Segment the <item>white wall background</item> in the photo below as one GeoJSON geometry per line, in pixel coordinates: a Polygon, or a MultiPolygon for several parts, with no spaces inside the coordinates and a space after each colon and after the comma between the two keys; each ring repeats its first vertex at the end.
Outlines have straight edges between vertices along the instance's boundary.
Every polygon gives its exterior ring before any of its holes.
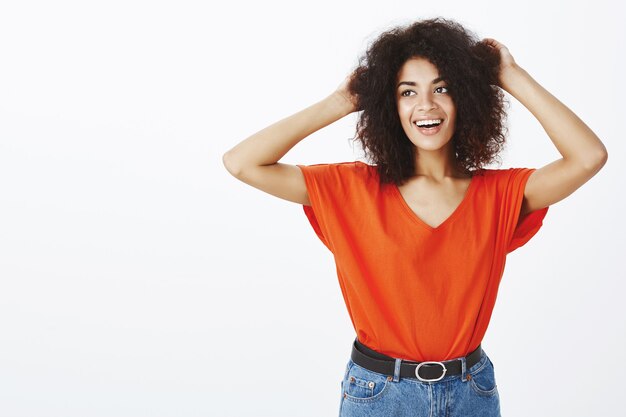
{"type": "MultiPolygon", "coordinates": [[[[337,416],[341,381],[354,335],[340,292],[331,255],[316,237],[299,205],[272,197],[231,177],[222,165],[221,154],[256,131],[325,97],[342,81],[372,38],[391,25],[439,15],[455,19],[483,37],[493,37],[506,44],[519,64],[576,113],[599,135],[609,151],[609,161],[601,172],[570,197],[552,206],[538,235],[509,256],[493,318],[483,344],[495,364],[503,412],[506,416],[613,416],[622,412],[626,353],[624,146],[625,7],[606,0],[592,2],[400,1],[233,2],[215,5],[202,1],[4,1],[0,8],[0,417],[92,416],[337,416]]],[[[541,167],[560,155],[534,117],[511,97],[510,136],[502,167],[541,167]]],[[[306,138],[280,161],[304,164],[356,160],[361,154],[349,144],[357,115],[352,115],[306,138]]]]}

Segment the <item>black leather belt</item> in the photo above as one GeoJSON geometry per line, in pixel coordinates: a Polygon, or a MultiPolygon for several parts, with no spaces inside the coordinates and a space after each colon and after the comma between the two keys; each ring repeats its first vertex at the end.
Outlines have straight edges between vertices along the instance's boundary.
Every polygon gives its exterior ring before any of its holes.
{"type": "MultiPolygon", "coordinates": [[[[460,359],[440,362],[421,362],[407,361],[403,360],[400,367],[400,378],[416,378],[422,381],[432,382],[437,381],[448,375],[460,375],[462,370],[462,364],[460,359]]],[[[367,347],[355,339],[352,350],[351,357],[352,361],[358,365],[371,371],[391,376],[394,376],[395,364],[395,358],[385,355],[367,347]]],[[[466,361],[466,372],[474,365],[480,361],[482,350],[480,344],[476,349],[465,357],[466,361]]]]}

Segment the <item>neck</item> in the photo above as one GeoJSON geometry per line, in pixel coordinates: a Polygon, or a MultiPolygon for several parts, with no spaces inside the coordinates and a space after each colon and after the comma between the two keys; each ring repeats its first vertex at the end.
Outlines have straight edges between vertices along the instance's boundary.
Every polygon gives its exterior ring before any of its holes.
{"type": "Polygon", "coordinates": [[[452,147],[450,147],[451,151],[442,150],[430,151],[419,150],[416,152],[415,169],[415,176],[424,176],[438,182],[443,181],[449,178],[466,178],[467,176],[459,167],[453,152],[452,147]]]}

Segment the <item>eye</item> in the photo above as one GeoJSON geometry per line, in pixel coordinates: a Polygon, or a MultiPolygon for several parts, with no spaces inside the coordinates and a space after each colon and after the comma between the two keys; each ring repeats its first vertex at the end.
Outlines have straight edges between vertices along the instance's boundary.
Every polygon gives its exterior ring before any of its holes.
{"type": "MultiPolygon", "coordinates": [[[[435,89],[436,92],[445,93],[443,94],[448,93],[448,87],[444,86],[440,86],[435,89]],[[443,91],[440,90],[444,89],[443,90],[443,91]]],[[[400,96],[405,97],[412,95],[411,93],[415,94],[416,93],[412,90],[405,90],[400,93],[400,96]]]]}

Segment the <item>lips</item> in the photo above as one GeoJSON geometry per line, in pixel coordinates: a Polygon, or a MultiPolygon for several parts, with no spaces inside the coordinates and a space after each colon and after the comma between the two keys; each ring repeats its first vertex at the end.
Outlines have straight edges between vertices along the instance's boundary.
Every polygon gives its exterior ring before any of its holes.
{"type": "Polygon", "coordinates": [[[424,125],[430,124],[434,124],[438,125],[442,123],[443,123],[444,119],[439,117],[432,117],[428,118],[420,118],[412,121],[412,123],[416,124],[416,126],[420,127],[424,127],[424,125]],[[417,126],[418,122],[422,122],[418,124],[422,125],[421,126],[417,126]]]}
{"type": "Polygon", "coordinates": [[[418,131],[424,135],[430,136],[431,135],[437,134],[442,128],[443,124],[443,119],[438,119],[439,120],[441,120],[441,122],[436,126],[428,128],[426,127],[421,127],[417,126],[415,122],[417,121],[428,120],[437,120],[437,119],[438,118],[434,118],[432,119],[421,119],[417,120],[412,123],[418,131]]]}

